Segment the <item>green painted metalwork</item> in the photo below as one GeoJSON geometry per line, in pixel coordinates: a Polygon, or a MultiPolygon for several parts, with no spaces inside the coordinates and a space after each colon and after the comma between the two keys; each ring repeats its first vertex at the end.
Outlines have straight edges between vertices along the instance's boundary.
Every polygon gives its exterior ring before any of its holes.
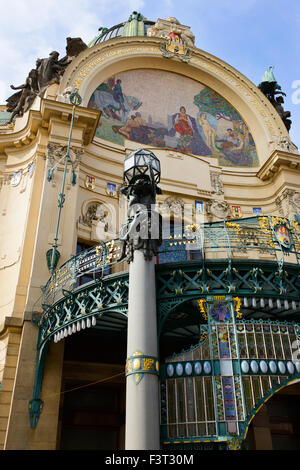
{"type": "Polygon", "coordinates": [[[46,309],[39,323],[40,335],[38,348],[40,348],[46,343],[54,338],[54,335],[67,330],[78,323],[88,319],[94,316],[100,316],[107,312],[117,312],[123,315],[127,316],[128,293],[128,273],[121,273],[123,274],[111,275],[87,284],[73,292],[62,289],[63,296],[54,304],[46,309]]]}
{"type": "MultiPolygon", "coordinates": [[[[53,274],[57,264],[60,254],[57,249],[58,235],[59,228],[60,224],[61,214],[64,204],[65,200],[65,185],[68,165],[70,156],[69,157],[73,129],[76,107],[80,105],[82,100],[80,96],[76,90],[75,92],[70,95],[70,102],[73,106],[70,128],[69,135],[67,151],[64,157],[65,161],[63,177],[61,191],[59,195],[58,202],[58,211],[55,236],[52,247],[52,253],[50,258],[49,250],[46,255],[48,268],[51,274],[53,274]]],[[[52,177],[53,172],[56,166],[48,170],[48,181],[50,181],[52,177]]],[[[72,179],[72,183],[75,184],[76,182],[76,176],[73,170],[72,179]]]]}
{"type": "MultiPolygon", "coordinates": [[[[194,232],[190,229],[180,238],[165,240],[157,258],[156,275],[158,314],[158,335],[162,336],[165,332],[176,328],[179,320],[170,317],[179,310],[185,310],[189,304],[201,301],[208,303],[216,296],[222,296],[232,303],[232,324],[235,330],[240,323],[234,298],[244,303],[239,308],[247,318],[242,321],[257,324],[266,320],[250,319],[259,310],[268,312],[270,324],[288,324],[286,320],[299,321],[300,278],[299,274],[300,231],[296,222],[281,218],[263,217],[253,218],[204,225],[202,236],[200,228],[194,232]],[[284,249],[276,238],[276,229],[279,225],[284,225],[290,233],[291,243],[288,250],[284,249]],[[252,259],[242,259],[237,256],[246,250],[252,259]],[[198,246],[201,238],[204,243],[195,251],[190,249],[193,242],[198,246]],[[169,264],[160,262],[169,259],[169,264]]],[[[115,328],[126,328],[128,293],[128,272],[106,275],[106,273],[122,260],[123,243],[118,240],[112,240],[92,248],[74,257],[53,272],[47,284],[43,289],[42,316],[38,323],[39,333],[37,363],[33,397],[29,409],[32,428],[37,425],[39,415],[42,409],[41,396],[44,363],[48,347],[52,340],[57,341],[83,328],[93,326],[91,322],[100,322],[105,319],[115,321],[117,315],[125,320],[116,324],[115,328]],[[79,283],[86,279],[91,281],[79,287],[79,283]]],[[[198,314],[200,324],[198,332],[207,332],[210,337],[213,333],[203,323],[208,322],[203,313],[194,309],[193,316],[187,315],[188,321],[195,321],[198,314]]],[[[232,361],[234,374],[239,377],[243,377],[236,339],[237,356],[232,361]]],[[[212,359],[211,366],[213,379],[220,376],[220,365],[218,360],[212,359]]],[[[225,439],[220,422],[218,434],[225,439]]],[[[166,379],[163,365],[162,367],[162,382],[166,379]]],[[[213,359],[213,350],[211,345],[211,356],[213,359]]],[[[179,325],[185,325],[183,319],[179,325]]]]}
{"type": "Polygon", "coordinates": [[[126,361],[125,372],[126,376],[132,375],[134,382],[138,385],[141,381],[145,373],[146,374],[151,374],[159,376],[159,362],[157,357],[145,355],[137,351],[133,356],[129,357],[126,361]]]}
{"type": "Polygon", "coordinates": [[[100,27],[98,36],[95,37],[88,45],[88,47],[92,47],[97,44],[111,39],[119,37],[138,36],[145,36],[147,33],[147,28],[152,25],[154,25],[154,22],[148,20],[139,13],[133,12],[130,16],[127,22],[123,22],[116,25],[110,28],[100,27]]]}
{"type": "Polygon", "coordinates": [[[230,296],[223,296],[223,306],[228,306],[228,315],[224,316],[223,310],[221,320],[212,315],[212,306],[220,303],[220,295],[216,299],[207,296],[206,303],[206,316],[209,324],[202,326],[201,331],[205,332],[205,337],[200,340],[197,345],[167,358],[161,366],[162,443],[170,445],[173,449],[175,444],[204,445],[218,440],[226,443],[228,449],[239,450],[244,444],[250,423],[255,415],[271,396],[300,377],[300,365],[299,348],[300,328],[298,324],[290,322],[255,320],[235,320],[239,305],[232,303],[231,316],[229,306],[230,296]],[[198,387],[199,380],[211,376],[214,386],[213,393],[216,416],[216,426],[213,435],[200,436],[193,428],[192,434],[184,434],[188,428],[203,426],[200,418],[194,418],[195,424],[188,417],[188,406],[195,406],[198,410],[198,405],[196,401],[192,404],[194,394],[188,397],[188,380],[191,387],[198,387]],[[263,333],[273,335],[278,338],[281,347],[281,351],[276,350],[268,355],[266,350],[259,360],[259,350],[254,352],[248,351],[247,361],[240,356],[239,344],[237,340],[237,336],[245,333],[250,335],[263,333]],[[258,395],[253,395],[254,403],[251,407],[250,411],[246,412],[245,395],[242,377],[258,381],[266,379],[266,385],[258,395]],[[232,324],[235,334],[228,337],[228,351],[219,349],[221,339],[220,334],[213,335],[213,330],[230,329],[232,324]],[[232,413],[227,418],[225,400],[228,386],[223,387],[231,382],[234,387],[232,391],[233,396],[229,398],[233,406],[232,413]],[[176,387],[176,398],[174,404],[168,404],[168,384],[171,380],[172,384],[171,390],[176,387]],[[186,411],[173,411],[173,417],[169,422],[170,407],[178,407],[181,402],[186,404],[186,411]],[[225,359],[230,368],[222,371],[221,361],[225,359]],[[200,353],[206,340],[210,342],[209,355],[207,348],[200,353]],[[284,346],[281,337],[286,337],[288,346],[288,351],[284,346]],[[180,435],[172,436],[175,431],[168,431],[175,426],[180,435]],[[204,363],[210,363],[210,370],[204,370],[204,363]],[[181,423],[180,413],[185,415],[185,423],[181,423]],[[293,351],[297,345],[298,349],[295,356],[293,351]],[[235,430],[232,426],[233,419],[236,423],[235,430]],[[276,367],[271,369],[271,363],[276,367]],[[270,386],[275,381],[276,385],[270,386]]]}
{"type": "Polygon", "coordinates": [[[245,440],[247,436],[248,430],[252,420],[269,399],[285,387],[291,384],[295,380],[300,379],[300,373],[297,373],[281,381],[279,385],[270,389],[255,405],[250,413],[246,417],[244,422],[240,424],[240,430],[241,440],[245,440]]]}

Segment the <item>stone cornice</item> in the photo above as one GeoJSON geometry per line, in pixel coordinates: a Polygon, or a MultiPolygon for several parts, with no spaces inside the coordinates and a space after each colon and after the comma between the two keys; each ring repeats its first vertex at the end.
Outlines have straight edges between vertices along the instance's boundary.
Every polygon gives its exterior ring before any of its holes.
{"type": "Polygon", "coordinates": [[[23,318],[17,317],[5,317],[4,323],[2,323],[2,326],[0,332],[0,340],[3,340],[10,333],[20,333],[24,322],[23,318]]]}
{"type": "Polygon", "coordinates": [[[28,118],[26,124],[24,128],[18,131],[14,132],[13,127],[10,133],[0,134],[0,153],[5,153],[5,149],[13,147],[18,148],[31,144],[35,139],[42,122],[42,118],[40,112],[34,110],[30,110],[28,114],[28,118]]]}
{"type": "MultiPolygon", "coordinates": [[[[82,128],[83,134],[83,139],[82,144],[86,146],[92,142],[100,118],[101,112],[87,108],[78,106],[76,110],[74,122],[74,127],[82,128]]],[[[43,99],[41,103],[42,126],[48,128],[53,120],[57,120],[65,122],[71,120],[73,110],[73,106],[68,104],[52,100],[43,99]]]]}
{"type": "MultiPolygon", "coordinates": [[[[40,111],[30,110],[28,114],[28,118],[24,128],[16,132],[13,131],[9,133],[0,134],[0,153],[5,153],[8,148],[17,150],[25,146],[29,146],[36,138],[39,131],[47,131],[55,120],[64,123],[70,123],[73,109],[72,105],[42,98],[40,111]]],[[[82,145],[87,145],[92,142],[101,114],[98,110],[93,110],[83,107],[77,107],[73,126],[82,129],[82,145]]]]}
{"type": "Polygon", "coordinates": [[[294,170],[300,171],[300,156],[296,154],[292,154],[287,152],[282,152],[275,150],[267,161],[263,165],[257,173],[257,177],[264,181],[271,179],[278,172],[280,168],[284,167],[296,171],[294,170]]]}

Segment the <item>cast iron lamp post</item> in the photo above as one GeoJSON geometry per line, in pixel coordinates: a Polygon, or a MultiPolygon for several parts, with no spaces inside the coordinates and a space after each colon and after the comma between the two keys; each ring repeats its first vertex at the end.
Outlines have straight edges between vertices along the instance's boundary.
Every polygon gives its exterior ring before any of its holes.
{"type": "Polygon", "coordinates": [[[120,229],[120,239],[124,244],[124,254],[129,264],[129,289],[126,376],[126,429],[125,446],[126,450],[158,450],[160,446],[159,389],[159,371],[157,335],[156,298],[155,273],[155,255],[161,242],[161,217],[154,209],[156,198],[156,194],[161,192],[157,185],[160,180],[160,162],[150,150],[140,149],[128,155],[124,163],[124,175],[125,185],[120,191],[127,196],[129,203],[126,222],[120,229]]]}
{"type": "MultiPolygon", "coordinates": [[[[59,228],[60,224],[61,215],[65,200],[65,185],[68,165],[70,157],[70,151],[72,134],[74,122],[76,107],[80,105],[82,101],[81,97],[76,90],[71,94],[69,98],[70,102],[73,106],[70,129],[69,134],[68,144],[66,153],[58,163],[48,170],[47,180],[51,181],[53,173],[58,165],[64,158],[65,162],[64,169],[61,192],[60,192],[58,200],[58,214],[57,219],[56,230],[54,239],[53,244],[51,249],[47,251],[46,256],[48,268],[51,274],[52,275],[57,266],[60,257],[60,253],[57,249],[59,228]]],[[[72,185],[76,185],[76,175],[73,169],[72,176],[72,185]]]]}

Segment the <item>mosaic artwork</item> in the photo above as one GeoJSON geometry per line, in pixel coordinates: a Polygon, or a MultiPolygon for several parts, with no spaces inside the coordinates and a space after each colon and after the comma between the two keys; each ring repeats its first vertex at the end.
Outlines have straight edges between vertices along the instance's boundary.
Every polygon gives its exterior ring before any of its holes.
{"type": "Polygon", "coordinates": [[[112,77],[99,85],[92,95],[88,104],[89,108],[101,110],[102,115],[96,132],[96,136],[123,146],[125,139],[151,146],[174,149],[181,152],[216,158],[219,164],[225,166],[254,167],[258,165],[258,159],[253,138],[246,124],[238,113],[229,103],[213,90],[192,79],[166,71],[144,69],[124,72],[112,77]]]}

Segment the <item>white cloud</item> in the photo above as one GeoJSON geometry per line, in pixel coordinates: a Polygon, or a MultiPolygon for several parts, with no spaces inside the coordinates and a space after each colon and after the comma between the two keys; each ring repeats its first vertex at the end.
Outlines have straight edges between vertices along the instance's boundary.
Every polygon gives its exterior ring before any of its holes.
{"type": "Polygon", "coordinates": [[[0,92],[0,103],[4,103],[6,98],[11,94],[9,84],[19,85],[25,81],[28,73],[35,65],[36,58],[47,57],[52,50],[57,50],[63,58],[65,53],[66,37],[80,37],[87,43],[96,36],[100,26],[109,27],[127,19],[132,11],[142,11],[145,4],[145,0],[129,0],[125,2],[121,0],[77,0],[9,0],[1,10],[0,23],[0,48],[1,52],[0,75],[2,84],[0,92]]]}
{"type": "Polygon", "coordinates": [[[66,37],[81,37],[85,42],[89,42],[96,34],[101,22],[101,15],[108,15],[111,8],[108,0],[97,1],[91,0],[62,0],[25,0],[10,0],[1,11],[0,22],[0,48],[1,52],[0,75],[2,84],[0,92],[0,103],[5,103],[6,98],[11,95],[10,84],[19,85],[24,82],[30,70],[35,67],[36,58],[47,57],[52,50],[58,50],[63,58],[65,54],[66,37]],[[97,9],[92,7],[97,4],[97,9]]]}

